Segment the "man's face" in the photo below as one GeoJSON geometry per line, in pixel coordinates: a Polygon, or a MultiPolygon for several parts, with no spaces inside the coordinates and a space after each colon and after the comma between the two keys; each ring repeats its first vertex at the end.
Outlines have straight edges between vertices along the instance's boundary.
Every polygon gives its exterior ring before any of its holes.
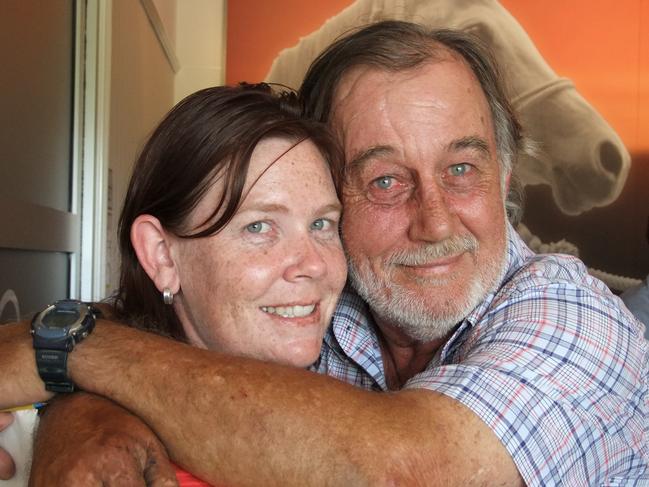
{"type": "Polygon", "coordinates": [[[361,296],[367,300],[380,326],[395,327],[411,339],[430,340],[443,337],[478,304],[497,283],[502,273],[506,243],[506,230],[502,180],[496,150],[493,124],[487,101],[477,79],[466,65],[449,54],[446,59],[411,70],[394,73],[365,66],[354,68],[343,77],[335,93],[332,120],[333,127],[342,139],[348,170],[343,199],[344,209],[342,232],[352,279],[361,296]]]}

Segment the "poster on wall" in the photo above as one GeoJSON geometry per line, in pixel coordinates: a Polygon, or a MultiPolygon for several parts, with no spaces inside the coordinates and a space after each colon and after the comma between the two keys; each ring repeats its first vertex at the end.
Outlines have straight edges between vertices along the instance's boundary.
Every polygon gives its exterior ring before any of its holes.
{"type": "Polygon", "coordinates": [[[649,5],[641,0],[620,3],[579,1],[521,2],[510,0],[357,0],[348,2],[336,13],[329,12],[312,32],[299,31],[302,25],[309,22],[309,12],[299,12],[303,22],[281,24],[281,16],[254,34],[268,42],[251,42],[249,28],[245,43],[237,38],[237,21],[250,25],[251,18],[232,12],[228,20],[228,81],[255,80],[237,61],[246,58],[247,65],[266,66],[266,80],[297,87],[310,63],[316,55],[342,33],[373,21],[391,19],[414,21],[432,27],[456,28],[474,33],[490,46],[503,70],[510,95],[522,121],[527,136],[536,143],[536,152],[519,158],[517,171],[525,189],[525,212],[519,231],[530,246],[538,252],[563,252],[578,255],[596,275],[617,291],[639,284],[649,272],[649,109],[649,35],[641,27],[643,22],[649,22],[649,5]],[[291,28],[295,34],[295,41],[273,51],[274,37],[286,38],[291,28]]]}

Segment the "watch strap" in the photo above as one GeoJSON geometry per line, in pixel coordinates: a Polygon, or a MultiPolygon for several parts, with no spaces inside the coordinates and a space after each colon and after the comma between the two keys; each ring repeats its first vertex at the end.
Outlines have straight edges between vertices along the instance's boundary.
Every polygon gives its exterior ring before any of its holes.
{"type": "Polygon", "coordinates": [[[38,372],[45,385],[46,390],[53,392],[74,392],[74,385],[67,375],[67,362],[68,352],[64,350],[42,349],[35,349],[36,361],[38,368],[38,372]]]}

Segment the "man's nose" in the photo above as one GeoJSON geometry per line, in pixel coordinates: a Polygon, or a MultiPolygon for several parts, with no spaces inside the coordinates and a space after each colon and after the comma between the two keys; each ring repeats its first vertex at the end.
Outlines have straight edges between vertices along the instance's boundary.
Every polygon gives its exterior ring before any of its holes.
{"type": "Polygon", "coordinates": [[[289,262],[284,272],[285,277],[288,281],[292,281],[302,279],[316,279],[322,277],[327,272],[327,263],[322,254],[318,245],[311,236],[305,236],[294,240],[290,246],[288,251],[289,255],[289,262]]]}
{"type": "Polygon", "coordinates": [[[444,240],[453,234],[454,221],[456,216],[449,204],[443,190],[433,183],[418,189],[412,202],[411,219],[409,229],[409,236],[411,240],[416,241],[436,242],[444,240]]]}

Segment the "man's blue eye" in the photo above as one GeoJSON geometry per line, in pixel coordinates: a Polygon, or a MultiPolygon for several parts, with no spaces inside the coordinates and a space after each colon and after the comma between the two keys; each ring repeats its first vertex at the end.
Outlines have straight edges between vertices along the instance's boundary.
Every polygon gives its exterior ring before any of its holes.
{"type": "Polygon", "coordinates": [[[393,182],[393,178],[389,176],[383,176],[374,180],[374,185],[378,187],[380,189],[388,189],[392,186],[393,182]]]}
{"type": "Polygon", "coordinates": [[[461,176],[465,174],[469,169],[469,165],[465,163],[460,163],[462,164],[457,164],[453,165],[450,167],[450,171],[453,176],[461,176]]]}
{"type": "Polygon", "coordinates": [[[246,230],[251,233],[263,233],[267,232],[270,228],[269,224],[265,222],[254,222],[246,226],[246,230]]]}

